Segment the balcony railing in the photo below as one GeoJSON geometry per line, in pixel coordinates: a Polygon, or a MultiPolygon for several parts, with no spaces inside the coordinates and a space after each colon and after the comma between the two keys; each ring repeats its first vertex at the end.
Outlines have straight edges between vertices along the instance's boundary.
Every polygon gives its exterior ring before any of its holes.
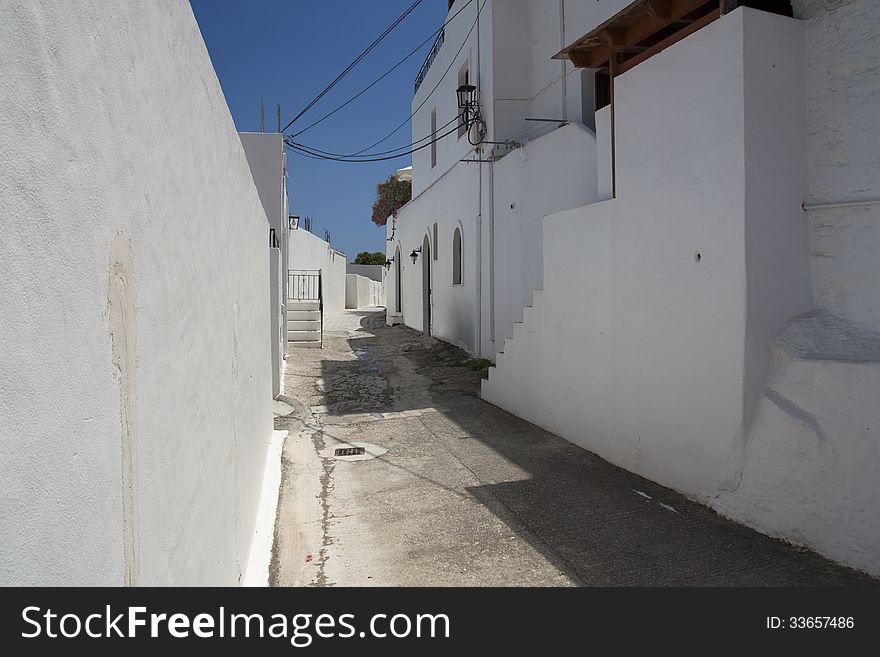
{"type": "Polygon", "coordinates": [[[441,29],[418,74],[415,80],[414,87],[414,93],[417,92],[427,73],[434,61],[445,39],[445,29],[441,29]]]}

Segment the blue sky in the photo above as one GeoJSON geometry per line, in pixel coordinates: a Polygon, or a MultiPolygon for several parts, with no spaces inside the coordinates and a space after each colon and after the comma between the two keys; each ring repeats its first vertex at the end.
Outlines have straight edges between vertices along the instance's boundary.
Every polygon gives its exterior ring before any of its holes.
{"type": "MultiPolygon", "coordinates": [[[[282,126],[287,123],[375,39],[389,25],[406,10],[413,0],[247,0],[190,0],[238,131],[259,131],[261,96],[266,106],[266,131],[277,130],[276,104],[282,105],[282,126]]],[[[329,229],[333,246],[353,258],[360,251],[385,251],[384,232],[370,221],[376,185],[397,169],[410,164],[410,157],[375,163],[359,164],[313,160],[289,153],[291,213],[313,216],[313,231],[321,237],[329,229]]],[[[430,47],[429,43],[375,87],[335,115],[296,138],[298,142],[327,151],[352,153],[380,139],[409,116],[414,79],[430,47]]],[[[360,91],[413,49],[441,25],[447,13],[447,0],[425,0],[331,91],[292,127],[304,127],[360,91]]],[[[386,150],[411,143],[411,131],[408,124],[376,150],[386,150]]]]}

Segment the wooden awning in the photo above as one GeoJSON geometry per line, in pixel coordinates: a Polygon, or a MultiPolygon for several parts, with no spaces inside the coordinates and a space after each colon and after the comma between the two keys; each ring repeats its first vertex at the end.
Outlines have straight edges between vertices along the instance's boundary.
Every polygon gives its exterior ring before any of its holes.
{"type": "Polygon", "coordinates": [[[615,59],[616,73],[622,73],[721,16],[721,3],[717,0],[640,0],[614,16],[555,55],[553,59],[569,59],[577,68],[607,68],[615,59]]]}

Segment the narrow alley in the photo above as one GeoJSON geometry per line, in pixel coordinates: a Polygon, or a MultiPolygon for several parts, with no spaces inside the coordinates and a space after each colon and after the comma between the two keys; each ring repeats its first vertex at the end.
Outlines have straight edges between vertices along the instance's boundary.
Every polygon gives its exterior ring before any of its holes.
{"type": "Polygon", "coordinates": [[[283,470],[270,579],[275,586],[642,586],[663,585],[746,586],[871,584],[872,579],[732,522],[666,488],[625,471],[476,397],[485,362],[469,358],[465,352],[405,327],[386,327],[384,310],[358,310],[327,316],[323,349],[292,349],[285,364],[283,401],[276,402],[276,429],[290,430],[283,452],[283,470]]]}

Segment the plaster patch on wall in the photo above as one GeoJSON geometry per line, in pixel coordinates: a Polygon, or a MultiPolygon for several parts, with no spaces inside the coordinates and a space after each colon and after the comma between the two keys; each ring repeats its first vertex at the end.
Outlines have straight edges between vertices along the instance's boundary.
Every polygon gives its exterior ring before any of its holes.
{"type": "Polygon", "coordinates": [[[120,384],[122,508],[124,563],[124,586],[136,586],[139,582],[139,515],[138,492],[138,448],[137,385],[138,351],[137,334],[137,302],[131,241],[120,232],[112,240],[110,246],[107,317],[109,334],[111,339],[112,361],[120,384]]]}

